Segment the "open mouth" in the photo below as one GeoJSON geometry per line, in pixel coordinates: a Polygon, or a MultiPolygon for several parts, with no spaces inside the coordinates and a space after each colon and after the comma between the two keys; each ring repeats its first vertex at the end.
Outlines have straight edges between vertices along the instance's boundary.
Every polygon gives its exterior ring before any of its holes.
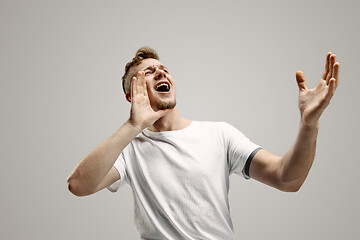
{"type": "Polygon", "coordinates": [[[169,92],[170,90],[170,85],[168,83],[164,82],[163,83],[159,83],[156,87],[155,90],[158,92],[169,92]]]}

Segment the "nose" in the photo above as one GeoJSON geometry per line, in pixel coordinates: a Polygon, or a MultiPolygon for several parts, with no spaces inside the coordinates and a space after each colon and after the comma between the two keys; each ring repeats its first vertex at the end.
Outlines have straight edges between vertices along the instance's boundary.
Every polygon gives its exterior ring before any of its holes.
{"type": "Polygon", "coordinates": [[[166,74],[164,70],[157,68],[156,70],[155,79],[158,80],[159,80],[166,77],[166,74]]]}

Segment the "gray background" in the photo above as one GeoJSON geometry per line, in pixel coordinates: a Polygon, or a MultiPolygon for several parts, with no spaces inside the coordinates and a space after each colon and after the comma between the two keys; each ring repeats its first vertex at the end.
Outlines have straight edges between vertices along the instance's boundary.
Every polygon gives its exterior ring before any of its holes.
{"type": "Polygon", "coordinates": [[[1,186],[0,239],[139,239],[133,221],[133,204],[131,189],[125,186],[116,195],[104,190],[94,195],[81,198],[73,196],[67,189],[66,180],[74,167],[89,151],[111,134],[128,118],[130,105],[126,102],[122,92],[120,79],[125,65],[133,56],[138,47],[148,45],[156,49],[160,55],[160,59],[170,70],[177,84],[179,110],[185,118],[200,120],[225,121],[237,127],[252,140],[276,154],[282,154],[293,144],[299,121],[295,72],[303,69],[309,86],[314,87],[323,72],[326,52],[331,51],[337,54],[341,67],[340,85],[332,102],[322,117],[318,139],[317,155],[309,176],[301,190],[296,193],[284,193],[252,180],[247,181],[236,175],[231,175],[230,200],[232,216],[237,239],[354,239],[359,236],[359,160],[357,155],[359,130],[359,42],[360,4],[356,1],[116,1],[1,1],[0,8],[1,150],[0,182],[1,186]]]}

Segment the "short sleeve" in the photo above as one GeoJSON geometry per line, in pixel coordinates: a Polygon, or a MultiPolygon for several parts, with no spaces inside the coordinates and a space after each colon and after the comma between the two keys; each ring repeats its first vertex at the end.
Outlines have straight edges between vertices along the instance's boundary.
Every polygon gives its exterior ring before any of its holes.
{"type": "Polygon", "coordinates": [[[261,149],[261,147],[251,141],[241,132],[236,128],[229,124],[224,123],[224,130],[223,128],[224,134],[225,142],[227,149],[227,157],[229,166],[229,170],[230,174],[234,172],[235,173],[242,176],[247,179],[249,179],[249,176],[245,175],[243,172],[244,167],[248,160],[258,149],[261,149]]]}
{"type": "Polygon", "coordinates": [[[108,187],[107,188],[108,190],[112,192],[116,192],[127,180],[126,167],[124,156],[124,155],[125,154],[121,153],[113,165],[120,175],[120,179],[118,180],[108,187]]]}

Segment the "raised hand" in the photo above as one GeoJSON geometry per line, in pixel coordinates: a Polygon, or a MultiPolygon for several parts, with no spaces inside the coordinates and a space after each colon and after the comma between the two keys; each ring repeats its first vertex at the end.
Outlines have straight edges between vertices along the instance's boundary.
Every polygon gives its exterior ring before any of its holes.
{"type": "Polygon", "coordinates": [[[160,118],[164,116],[170,109],[156,111],[155,112],[151,106],[150,100],[148,95],[147,86],[145,78],[145,71],[140,71],[132,78],[131,89],[131,109],[129,121],[134,127],[138,127],[143,129],[152,125],[160,118]]]}
{"type": "Polygon", "coordinates": [[[319,119],[321,115],[325,109],[329,104],[332,97],[338,85],[339,77],[339,70],[340,64],[336,60],[336,55],[329,52],[326,57],[325,70],[322,76],[322,78],[318,83],[315,88],[311,89],[307,89],[305,78],[303,72],[300,71],[296,72],[296,78],[299,89],[299,107],[301,115],[301,119],[304,124],[309,125],[313,125],[317,124],[319,119]]]}

